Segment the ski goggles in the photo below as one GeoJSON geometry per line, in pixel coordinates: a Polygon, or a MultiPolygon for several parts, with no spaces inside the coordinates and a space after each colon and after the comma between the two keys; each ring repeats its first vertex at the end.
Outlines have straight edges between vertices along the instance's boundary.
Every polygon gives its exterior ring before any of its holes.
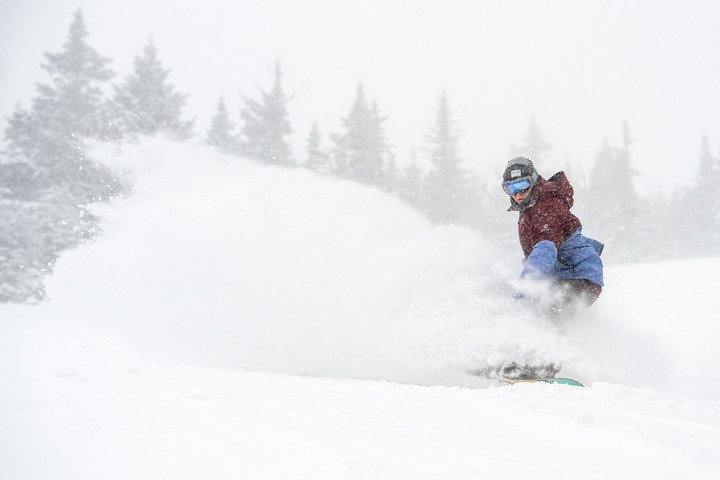
{"type": "Polygon", "coordinates": [[[524,191],[528,190],[532,185],[530,179],[526,178],[504,182],[502,184],[503,189],[507,194],[511,196],[524,191]]]}

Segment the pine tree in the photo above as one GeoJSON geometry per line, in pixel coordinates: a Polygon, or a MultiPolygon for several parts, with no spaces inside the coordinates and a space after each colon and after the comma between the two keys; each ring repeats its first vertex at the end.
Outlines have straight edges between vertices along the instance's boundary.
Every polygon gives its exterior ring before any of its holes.
{"type": "Polygon", "coordinates": [[[331,155],[332,173],[339,178],[349,178],[349,173],[348,158],[349,154],[347,149],[345,147],[345,139],[343,134],[332,134],[330,137],[334,145],[331,151],[331,155]]]}
{"type": "Polygon", "coordinates": [[[413,147],[410,151],[410,161],[403,171],[399,184],[398,191],[399,196],[410,204],[418,208],[422,209],[422,201],[425,197],[424,190],[424,180],[423,173],[418,164],[417,151],[413,147]]]}
{"type": "Polygon", "coordinates": [[[528,129],[525,136],[523,145],[519,148],[514,146],[510,149],[513,156],[524,156],[532,160],[536,165],[541,163],[544,156],[550,151],[552,147],[544,138],[537,122],[535,115],[532,115],[529,122],[528,129]]]}
{"type": "Polygon", "coordinates": [[[104,102],[103,87],[114,74],[108,67],[109,60],[101,56],[86,43],[87,32],[82,11],[77,9],[66,40],[60,53],[45,53],[46,63],[42,66],[50,76],[50,82],[38,86],[29,110],[17,106],[4,133],[8,144],[7,156],[0,164],[3,200],[0,204],[0,256],[4,261],[0,279],[0,302],[38,300],[44,296],[42,280],[61,251],[75,246],[92,235],[98,219],[87,212],[83,204],[105,198],[113,193],[118,186],[107,170],[86,157],[84,143],[86,137],[103,137],[105,127],[101,113],[104,102]]]}
{"type": "Polygon", "coordinates": [[[439,100],[435,120],[426,138],[428,144],[429,158],[432,167],[426,178],[426,197],[424,202],[431,219],[439,223],[461,223],[465,220],[466,211],[473,199],[469,178],[469,173],[462,166],[463,162],[458,153],[458,143],[460,135],[456,128],[446,93],[442,91],[439,100]]]}
{"type": "Polygon", "coordinates": [[[305,167],[311,170],[321,173],[331,173],[332,169],[328,153],[322,146],[322,136],[317,122],[315,121],[312,126],[307,138],[306,147],[306,156],[305,167]]]}
{"type": "Polygon", "coordinates": [[[78,136],[98,136],[100,128],[98,113],[103,102],[103,86],[116,74],[107,67],[111,60],[101,56],[85,42],[88,33],[82,12],[79,8],[75,14],[67,39],[63,46],[63,52],[46,54],[47,63],[43,67],[51,77],[53,85],[38,85],[39,95],[34,101],[34,113],[54,122],[55,130],[78,136]]]}
{"type": "Polygon", "coordinates": [[[282,74],[280,62],[275,63],[273,88],[268,92],[260,88],[260,101],[247,97],[243,98],[244,106],[241,110],[240,114],[245,124],[241,127],[243,153],[249,157],[261,160],[266,164],[288,166],[293,164],[290,146],[286,138],[292,133],[287,106],[289,99],[282,89],[282,74]]]}
{"type": "Polygon", "coordinates": [[[627,210],[638,203],[638,196],[634,188],[632,181],[634,177],[638,176],[638,172],[631,166],[630,157],[630,147],[633,142],[630,132],[628,121],[623,121],[622,126],[622,147],[617,153],[617,158],[616,175],[614,179],[617,191],[620,196],[617,200],[619,204],[624,205],[627,210]]]}
{"type": "Polygon", "coordinates": [[[369,154],[367,158],[367,163],[362,169],[365,177],[375,180],[372,183],[383,185],[387,185],[387,179],[384,178],[388,171],[388,163],[394,161],[394,158],[387,140],[384,124],[388,116],[381,115],[377,102],[373,99],[370,112],[369,137],[369,154]]]}
{"type": "Polygon", "coordinates": [[[125,134],[153,135],[159,133],[163,133],[180,140],[189,139],[192,135],[192,128],[194,121],[185,121],[181,119],[183,109],[186,103],[187,95],[177,92],[172,84],[167,83],[170,71],[164,68],[157,55],[158,51],[151,38],[144,48],[142,56],[135,56],[133,73],[127,76],[122,84],[115,87],[114,101],[118,118],[119,128],[125,134]]]}
{"type": "Polygon", "coordinates": [[[12,198],[30,200],[36,195],[35,175],[39,170],[32,159],[33,143],[33,137],[29,133],[28,121],[29,114],[18,106],[9,121],[8,132],[12,132],[12,136],[5,137],[11,139],[10,148],[14,150],[14,155],[10,155],[9,152],[1,152],[0,165],[0,198],[12,198]]]}
{"type": "Polygon", "coordinates": [[[215,148],[222,153],[238,153],[238,140],[233,131],[235,125],[231,122],[228,111],[223,96],[219,97],[216,112],[211,121],[211,125],[207,132],[205,143],[215,148]]]}
{"type": "Polygon", "coordinates": [[[378,106],[374,101],[369,105],[362,83],[357,86],[356,95],[353,105],[347,116],[341,119],[342,125],[344,129],[343,133],[333,136],[336,168],[341,174],[359,182],[380,186],[383,184],[386,157],[389,153],[383,122],[387,119],[380,114],[378,106]]]}
{"type": "Polygon", "coordinates": [[[396,192],[400,187],[401,178],[400,177],[400,172],[395,159],[395,155],[390,151],[387,155],[387,160],[385,163],[385,169],[381,186],[386,192],[396,192]]]}
{"type": "Polygon", "coordinates": [[[698,166],[692,184],[676,195],[673,210],[673,220],[675,224],[673,230],[676,234],[675,239],[679,248],[684,254],[697,255],[708,255],[720,253],[720,159],[712,155],[708,137],[704,136],[701,143],[698,166]]]}
{"type": "Polygon", "coordinates": [[[602,209],[601,199],[603,192],[606,188],[610,187],[613,182],[613,175],[615,159],[615,153],[607,138],[604,138],[599,151],[597,152],[594,165],[590,177],[588,186],[589,194],[593,199],[596,199],[599,207],[595,213],[600,213],[602,209]]]}
{"type": "Polygon", "coordinates": [[[577,166],[568,158],[565,159],[563,170],[573,186],[576,192],[576,196],[578,191],[582,192],[584,193],[587,188],[587,179],[582,169],[577,168],[577,166]]]}
{"type": "Polygon", "coordinates": [[[27,164],[27,168],[34,171],[33,178],[24,179],[27,188],[43,188],[56,183],[75,184],[97,181],[97,172],[85,157],[82,145],[83,137],[102,136],[100,112],[103,101],[103,86],[114,74],[107,66],[110,60],[99,55],[86,41],[88,33],[82,12],[79,8],[75,13],[62,52],[45,54],[47,63],[41,66],[50,75],[51,83],[37,85],[37,96],[33,98],[30,111],[17,106],[5,132],[10,160],[27,164]]]}
{"type": "Polygon", "coordinates": [[[38,170],[39,166],[35,164],[35,159],[39,159],[40,155],[49,145],[40,141],[44,137],[50,137],[51,132],[44,134],[38,119],[33,117],[31,113],[26,110],[18,103],[12,115],[8,120],[8,125],[5,131],[5,138],[8,142],[7,159],[4,165],[12,163],[22,163],[34,171],[38,170]]]}
{"type": "Polygon", "coordinates": [[[627,122],[623,122],[623,144],[621,148],[612,147],[606,139],[596,157],[596,161],[589,180],[587,194],[588,211],[591,217],[583,221],[587,226],[592,224],[592,230],[600,240],[608,245],[604,255],[611,260],[636,261],[648,257],[650,245],[649,232],[653,231],[653,219],[647,213],[641,214],[641,203],[632,181],[637,174],[631,165],[630,156],[630,146],[632,142],[627,122]]]}

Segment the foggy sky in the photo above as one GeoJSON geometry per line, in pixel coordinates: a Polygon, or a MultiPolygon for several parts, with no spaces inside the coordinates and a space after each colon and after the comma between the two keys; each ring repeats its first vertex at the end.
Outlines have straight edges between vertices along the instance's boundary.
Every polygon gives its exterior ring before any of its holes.
{"type": "Polygon", "coordinates": [[[290,107],[295,154],[301,158],[309,127],[316,118],[324,135],[339,131],[339,118],[348,112],[359,80],[388,117],[386,128],[400,164],[405,162],[411,146],[420,146],[431,122],[441,87],[446,89],[462,133],[461,152],[468,166],[487,175],[491,183],[504,166],[511,143],[521,143],[532,113],[554,150],[538,167],[545,175],[565,166],[588,170],[604,137],[619,146],[622,120],[628,119],[634,137],[633,162],[642,175],[635,184],[645,193],[658,186],[668,191],[696,174],[701,136],[708,134],[714,154],[720,149],[720,32],[716,25],[720,7],[712,1],[581,1],[386,1],[278,0],[234,2],[221,0],[160,2],[144,1],[0,0],[0,125],[3,129],[17,101],[28,107],[36,82],[46,82],[43,52],[60,50],[76,7],[82,7],[90,34],[87,41],[102,54],[113,59],[112,68],[122,76],[130,72],[133,60],[151,35],[177,89],[190,95],[187,114],[196,117],[196,133],[204,134],[220,94],[224,94],[236,122],[240,95],[256,95],[256,85],[270,86],[272,62],[279,57],[285,71],[284,86],[293,97],[290,107]]]}

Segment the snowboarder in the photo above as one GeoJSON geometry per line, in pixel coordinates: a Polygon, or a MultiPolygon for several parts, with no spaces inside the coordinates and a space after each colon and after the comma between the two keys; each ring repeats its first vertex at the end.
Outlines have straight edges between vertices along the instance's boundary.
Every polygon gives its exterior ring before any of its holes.
{"type": "MultiPolygon", "coordinates": [[[[579,302],[590,305],[596,301],[603,288],[603,266],[600,258],[603,248],[602,243],[583,235],[581,221],[569,211],[573,204],[573,189],[563,172],[558,172],[547,180],[538,174],[531,160],[524,157],[518,157],[509,161],[504,172],[502,185],[503,189],[510,197],[510,211],[519,211],[518,230],[520,243],[525,257],[520,279],[526,287],[537,281],[547,280],[552,283],[552,289],[561,298],[552,305],[556,311],[579,302]]],[[[528,293],[520,290],[513,294],[514,298],[525,298],[528,293]]]]}
{"type": "MultiPolygon", "coordinates": [[[[583,235],[581,221],[569,211],[573,205],[573,188],[562,171],[546,180],[538,174],[531,160],[524,157],[518,157],[509,161],[504,172],[502,185],[503,189],[510,197],[510,211],[519,211],[518,229],[520,244],[524,253],[523,268],[513,298],[518,300],[531,299],[539,302],[541,312],[555,319],[571,317],[578,303],[589,306],[596,301],[603,288],[603,266],[600,258],[603,248],[602,243],[583,235]],[[535,287],[550,284],[549,290],[535,287]],[[549,294],[549,300],[541,297],[545,294],[549,294]],[[534,298],[539,291],[541,298],[534,298]]],[[[512,362],[501,368],[502,377],[510,381],[523,380],[538,380],[549,381],[560,371],[560,365],[556,362],[529,362],[523,364],[512,362]]]]}

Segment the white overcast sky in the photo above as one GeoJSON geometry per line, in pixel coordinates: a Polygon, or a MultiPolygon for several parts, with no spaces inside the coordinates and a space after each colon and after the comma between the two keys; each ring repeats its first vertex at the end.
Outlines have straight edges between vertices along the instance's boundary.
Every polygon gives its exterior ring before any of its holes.
{"type": "Polygon", "coordinates": [[[295,152],[300,157],[311,122],[317,119],[324,134],[339,130],[339,117],[347,113],[360,79],[388,119],[385,127],[399,161],[405,162],[411,146],[419,146],[432,119],[440,88],[446,88],[462,133],[461,152],[469,167],[496,176],[506,164],[510,143],[520,143],[533,113],[554,150],[538,169],[546,176],[567,163],[588,170],[604,137],[619,145],[622,120],[628,119],[635,139],[633,163],[642,175],[636,183],[644,193],[657,185],[668,191],[695,175],[701,137],[707,134],[716,155],[720,149],[720,3],[713,1],[540,1],[459,1],[325,0],[205,1],[0,0],[0,112],[2,129],[18,100],[26,107],[34,94],[34,83],[46,81],[43,52],[60,50],[76,7],[82,7],[90,34],[88,40],[101,54],[113,58],[112,68],[123,77],[131,70],[133,60],[151,35],[177,89],[189,94],[188,115],[197,117],[197,132],[203,132],[222,92],[236,117],[240,94],[255,95],[257,85],[268,86],[271,80],[270,67],[278,56],[285,71],[284,86],[293,97],[290,107],[295,152]]]}

